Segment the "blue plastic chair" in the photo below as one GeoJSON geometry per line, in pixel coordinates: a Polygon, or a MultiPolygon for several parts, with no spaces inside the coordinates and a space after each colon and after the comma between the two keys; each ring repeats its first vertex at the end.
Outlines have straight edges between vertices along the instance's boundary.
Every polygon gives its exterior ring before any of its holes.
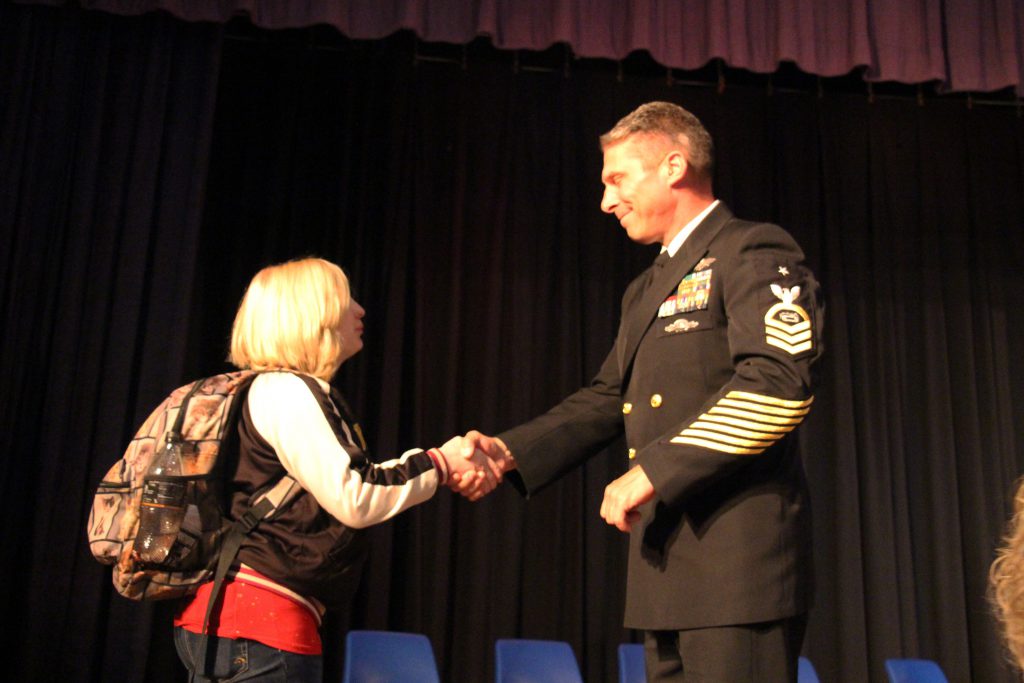
{"type": "Polygon", "coordinates": [[[346,639],[346,652],[343,677],[344,683],[439,683],[438,671],[430,641],[425,635],[399,632],[354,630],[348,633],[346,639]]]}
{"type": "Polygon", "coordinates": [[[568,643],[560,641],[554,641],[519,639],[498,639],[495,646],[496,659],[495,676],[496,683],[582,683],[582,678],[574,652],[568,643]]]}
{"type": "Polygon", "coordinates": [[[643,644],[620,644],[618,648],[619,683],[646,683],[646,671],[643,644]]]}
{"type": "Polygon", "coordinates": [[[891,683],[949,683],[941,668],[935,661],[924,659],[905,659],[894,658],[886,660],[885,665],[888,676],[891,683]]]}
{"type": "Polygon", "coordinates": [[[801,656],[798,660],[798,683],[820,683],[820,680],[812,663],[808,658],[801,656]]]}

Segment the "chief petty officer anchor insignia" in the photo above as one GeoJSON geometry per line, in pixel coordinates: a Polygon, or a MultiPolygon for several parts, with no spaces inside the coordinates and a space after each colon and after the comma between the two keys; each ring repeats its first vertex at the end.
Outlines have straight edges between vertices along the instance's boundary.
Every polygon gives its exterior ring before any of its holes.
{"type": "MultiPolygon", "coordinates": [[[[781,301],[770,307],[765,316],[766,343],[793,355],[812,349],[812,333],[810,317],[805,309],[795,303],[801,292],[799,285],[789,288],[774,284],[770,284],[771,291],[781,301]]],[[[780,266],[779,271],[783,276],[788,275],[788,269],[780,266]]]]}

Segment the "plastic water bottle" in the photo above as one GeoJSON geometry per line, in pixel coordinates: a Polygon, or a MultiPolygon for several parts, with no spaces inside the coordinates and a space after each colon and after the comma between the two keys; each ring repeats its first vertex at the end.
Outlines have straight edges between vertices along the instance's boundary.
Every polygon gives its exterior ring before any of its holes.
{"type": "Polygon", "coordinates": [[[172,432],[167,434],[164,445],[154,458],[143,480],[143,488],[140,504],[140,523],[134,547],[138,560],[144,563],[158,564],[165,560],[173,547],[185,513],[187,482],[182,479],[182,450],[184,445],[179,435],[172,432]]]}

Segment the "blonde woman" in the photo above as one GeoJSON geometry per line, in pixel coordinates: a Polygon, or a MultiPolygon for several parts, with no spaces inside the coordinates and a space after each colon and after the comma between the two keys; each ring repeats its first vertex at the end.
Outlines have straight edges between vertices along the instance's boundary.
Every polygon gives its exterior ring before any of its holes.
{"type": "Polygon", "coordinates": [[[339,394],[328,383],[342,364],[362,349],[364,310],[351,296],[347,278],[336,264],[314,257],[264,268],[252,279],[237,312],[232,330],[230,360],[238,368],[259,371],[245,397],[238,426],[239,456],[230,484],[232,518],[247,510],[251,496],[288,473],[305,489],[280,515],[259,525],[242,544],[236,569],[225,584],[222,603],[210,623],[205,669],[201,635],[210,592],[209,583],[184,605],[175,618],[175,642],[180,658],[196,680],[321,681],[322,664],[319,622],[326,607],[344,607],[351,601],[366,554],[366,539],[360,529],[376,524],[430,498],[445,483],[475,498],[496,486],[496,476],[486,473],[482,454],[472,462],[459,457],[459,438],[427,452],[418,448],[379,465],[368,460],[360,431],[339,394]]]}
{"type": "Polygon", "coordinates": [[[991,594],[997,618],[1000,623],[1003,636],[1013,662],[1019,668],[1024,670],[1024,478],[1019,482],[1014,499],[1014,510],[1003,545],[998,551],[990,572],[990,582],[991,594]]]}

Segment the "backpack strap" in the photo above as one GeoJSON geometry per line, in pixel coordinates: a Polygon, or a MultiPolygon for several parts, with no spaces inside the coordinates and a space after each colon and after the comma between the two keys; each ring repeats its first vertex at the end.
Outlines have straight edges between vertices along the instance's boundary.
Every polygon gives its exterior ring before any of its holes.
{"type": "Polygon", "coordinates": [[[168,432],[172,435],[180,438],[184,425],[184,421],[187,414],[187,409],[190,399],[196,394],[206,381],[206,379],[198,379],[193,385],[183,399],[179,407],[178,413],[172,427],[168,432]]]}
{"type": "Polygon", "coordinates": [[[226,533],[222,542],[203,625],[199,651],[203,653],[202,674],[206,678],[213,664],[208,646],[208,632],[210,619],[217,604],[221,600],[223,584],[246,536],[264,520],[277,514],[287,507],[304,490],[292,476],[285,475],[274,486],[259,496],[250,508],[235,521],[226,533]]]}

